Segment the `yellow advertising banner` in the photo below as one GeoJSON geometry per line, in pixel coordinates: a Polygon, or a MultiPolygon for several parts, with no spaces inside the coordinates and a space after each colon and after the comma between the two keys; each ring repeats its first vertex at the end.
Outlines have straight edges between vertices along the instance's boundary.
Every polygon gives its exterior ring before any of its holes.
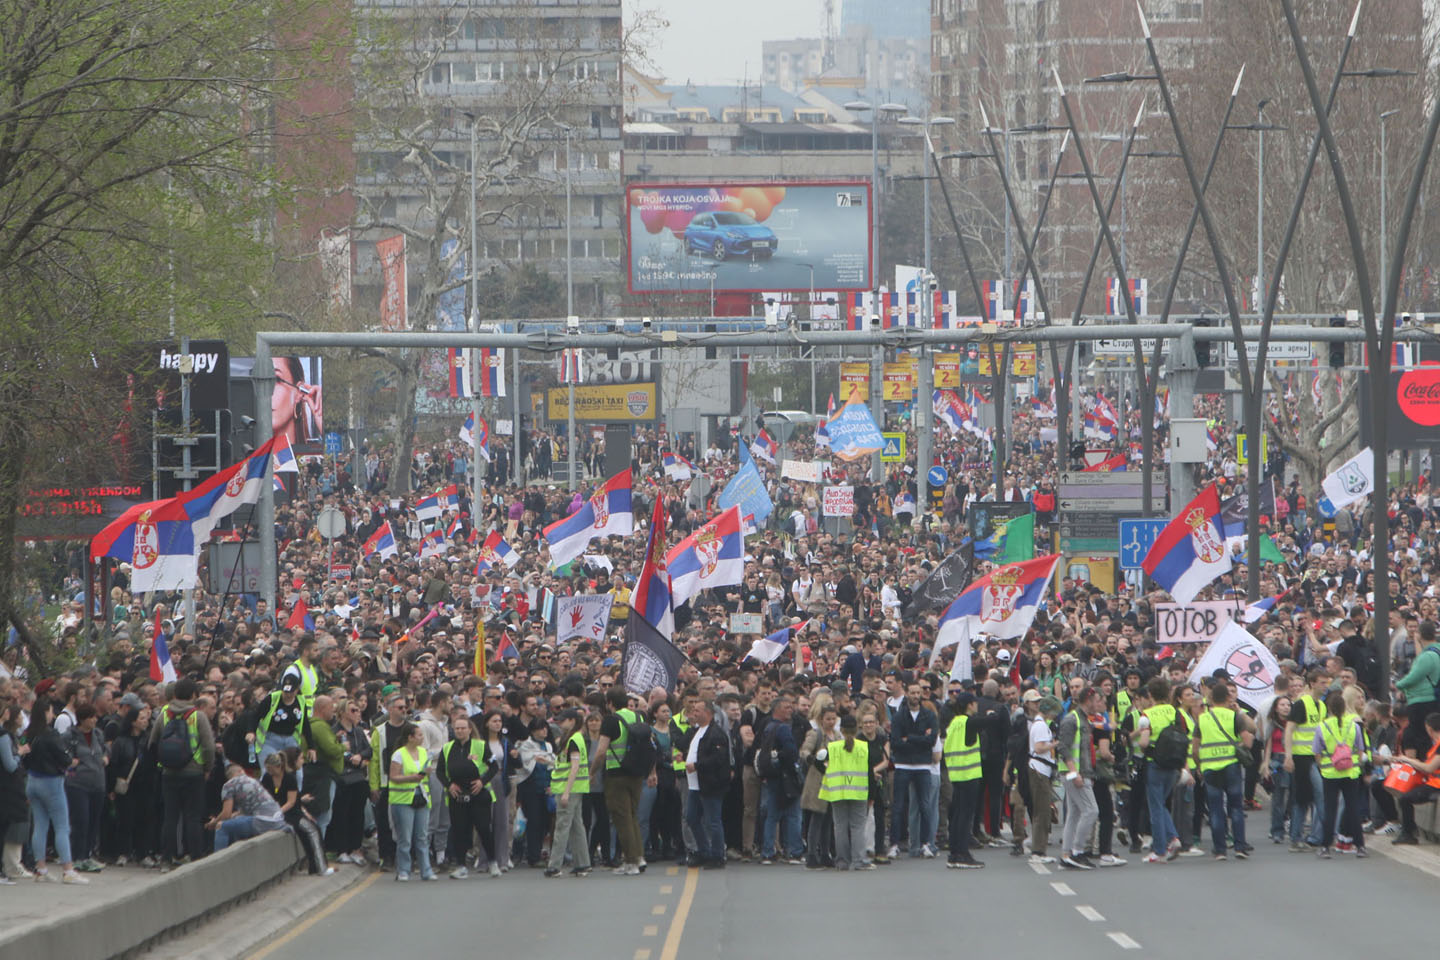
{"type": "Polygon", "coordinates": [[[960,368],[960,356],[957,352],[934,355],[932,366],[933,384],[936,389],[947,389],[952,390],[959,389],[961,385],[960,368]]]}
{"type": "MultiPolygon", "coordinates": [[[[627,384],[580,385],[575,386],[575,417],[577,421],[602,422],[630,422],[656,420],[660,413],[655,383],[633,383],[627,384]]],[[[564,421],[568,419],[569,408],[568,404],[569,386],[549,389],[547,393],[547,414],[552,421],[564,421]]]]}
{"type": "MultiPolygon", "coordinates": [[[[1034,377],[1038,371],[1038,354],[1036,345],[1032,343],[1016,343],[1011,345],[1011,375],[1017,377],[1034,377]]],[[[984,378],[992,375],[990,352],[990,345],[980,345],[978,349],[979,359],[979,367],[978,374],[984,378]]],[[[996,360],[1000,358],[1003,345],[995,344],[994,349],[996,360]]]]}
{"type": "Polygon", "coordinates": [[[885,362],[882,369],[883,399],[890,402],[907,402],[913,399],[918,376],[918,365],[914,358],[891,362],[885,362]]]}
{"type": "Polygon", "coordinates": [[[869,403],[870,363],[861,361],[859,362],[841,362],[839,366],[839,394],[837,398],[837,404],[842,407],[849,402],[869,403]]]}

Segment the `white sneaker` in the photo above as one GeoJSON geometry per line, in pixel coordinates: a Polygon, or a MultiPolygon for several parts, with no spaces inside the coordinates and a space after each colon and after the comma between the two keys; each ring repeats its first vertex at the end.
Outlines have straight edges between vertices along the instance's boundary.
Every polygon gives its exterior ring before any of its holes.
{"type": "Polygon", "coordinates": [[[1055,862],[1055,858],[1048,856],[1037,854],[1031,854],[1027,862],[1034,865],[1052,864],[1055,862]]]}
{"type": "Polygon", "coordinates": [[[396,882],[408,882],[410,879],[410,875],[407,873],[397,873],[396,878],[396,882]]]}
{"type": "Polygon", "coordinates": [[[1195,857],[1204,856],[1205,852],[1198,846],[1192,846],[1188,848],[1181,850],[1178,854],[1179,857],[1195,857]]]}
{"type": "Polygon", "coordinates": [[[328,866],[320,875],[323,877],[327,877],[332,876],[336,872],[334,866],[328,866]]]}
{"type": "Polygon", "coordinates": [[[89,879],[83,876],[76,871],[72,869],[64,872],[62,876],[62,883],[67,884],[72,884],[85,885],[89,883],[89,879]]]}
{"type": "Polygon", "coordinates": [[[623,876],[627,874],[627,866],[623,863],[612,870],[612,875],[623,876]]]}
{"type": "Polygon", "coordinates": [[[641,873],[641,869],[638,864],[629,864],[624,866],[624,875],[629,876],[639,876],[641,873]]]}
{"type": "Polygon", "coordinates": [[[922,845],[922,856],[925,858],[935,858],[937,855],[937,851],[935,847],[929,844],[922,845]]]}
{"type": "Polygon", "coordinates": [[[889,849],[887,856],[892,860],[899,859],[900,853],[898,845],[892,845],[889,849]]]}
{"type": "Polygon", "coordinates": [[[459,880],[467,878],[469,874],[468,868],[461,866],[450,871],[449,876],[450,878],[459,880]]]}
{"type": "Polygon", "coordinates": [[[489,877],[500,877],[502,872],[500,865],[498,863],[492,862],[489,868],[489,877]]]}
{"type": "Polygon", "coordinates": [[[1096,861],[1100,867],[1117,867],[1125,865],[1128,861],[1113,855],[1103,855],[1096,861]]]}

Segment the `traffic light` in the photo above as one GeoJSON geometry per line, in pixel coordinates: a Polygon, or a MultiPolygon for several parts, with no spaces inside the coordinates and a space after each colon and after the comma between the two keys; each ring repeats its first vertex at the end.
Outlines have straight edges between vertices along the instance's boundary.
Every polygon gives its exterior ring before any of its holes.
{"type": "MultiPolygon", "coordinates": [[[[1334,369],[1341,369],[1345,364],[1346,344],[1342,341],[1331,341],[1328,346],[1328,365],[1334,369]]],[[[1340,316],[1332,316],[1327,323],[1331,329],[1343,329],[1346,325],[1345,317],[1340,316]]]]}
{"type": "MultiPolygon", "coordinates": [[[[1195,352],[1198,368],[1209,368],[1212,364],[1212,345],[1210,341],[1197,339],[1195,343],[1195,352]]],[[[1207,328],[1213,326],[1214,320],[1208,317],[1201,317],[1194,321],[1194,326],[1207,328]]]]}

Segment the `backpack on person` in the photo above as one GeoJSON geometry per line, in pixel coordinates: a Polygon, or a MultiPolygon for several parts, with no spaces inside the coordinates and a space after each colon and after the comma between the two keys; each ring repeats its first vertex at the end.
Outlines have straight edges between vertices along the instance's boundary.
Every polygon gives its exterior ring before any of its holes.
{"type": "Polygon", "coordinates": [[[656,769],[659,753],[653,729],[650,725],[642,721],[626,723],[627,738],[626,751],[619,763],[618,772],[624,775],[643,778],[648,776],[656,769]]]}
{"type": "Polygon", "coordinates": [[[1191,741],[1184,729],[1184,722],[1178,715],[1175,720],[1161,731],[1156,738],[1152,758],[1157,767],[1163,770],[1179,770],[1184,767],[1190,752],[1191,741]]]}
{"type": "Polygon", "coordinates": [[[194,749],[189,721],[196,708],[192,707],[182,713],[167,713],[168,718],[161,730],[157,751],[160,764],[167,769],[176,770],[183,769],[193,761],[194,749]]]}

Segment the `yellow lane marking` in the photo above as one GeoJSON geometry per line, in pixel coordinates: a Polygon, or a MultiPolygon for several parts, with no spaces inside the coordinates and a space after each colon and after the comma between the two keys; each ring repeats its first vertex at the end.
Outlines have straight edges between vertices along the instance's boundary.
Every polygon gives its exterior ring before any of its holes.
{"type": "Polygon", "coordinates": [[[664,884],[659,887],[659,895],[668,895],[673,893],[673,884],[664,884]]]}
{"type": "Polygon", "coordinates": [[[689,868],[686,872],[685,882],[681,896],[667,934],[660,960],[676,960],[686,921],[693,902],[698,881],[699,868],[689,868]]]}
{"type": "Polygon", "coordinates": [[[662,904],[658,904],[652,907],[652,915],[661,916],[665,914],[667,908],[662,904]]]}
{"type": "Polygon", "coordinates": [[[342,894],[336,899],[318,911],[312,914],[278,938],[273,940],[256,952],[249,954],[249,960],[261,960],[295,939],[337,910],[350,900],[368,888],[383,875],[379,872],[372,872],[369,876],[342,894]]]}
{"type": "Polygon", "coordinates": [[[650,937],[658,936],[658,925],[645,925],[642,930],[643,936],[650,937]]]}

